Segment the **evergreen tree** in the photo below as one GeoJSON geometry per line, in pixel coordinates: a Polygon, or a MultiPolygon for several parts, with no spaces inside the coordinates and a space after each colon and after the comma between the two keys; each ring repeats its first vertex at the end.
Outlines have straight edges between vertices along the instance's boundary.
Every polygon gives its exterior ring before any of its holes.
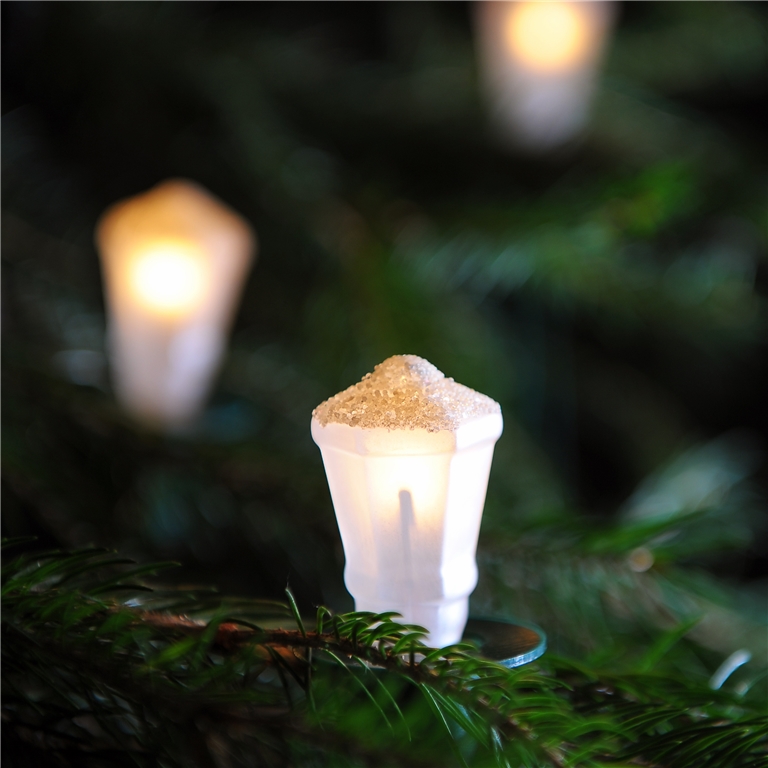
{"type": "Polygon", "coordinates": [[[764,4],[628,3],[622,6],[586,138],[544,158],[513,154],[493,141],[477,82],[471,6],[460,4],[4,3],[3,147],[3,533],[11,538],[3,569],[3,758],[12,766],[426,765],[753,767],[768,765],[765,585],[765,466],[759,437],[767,434],[765,159],[766,12],[764,4]],[[427,650],[418,631],[392,617],[355,614],[342,582],[343,555],[320,458],[308,431],[311,409],[391,354],[416,353],[502,404],[506,430],[496,449],[478,554],[480,584],[472,599],[473,613],[532,621],[546,629],[550,651],[535,664],[511,671],[480,658],[471,647],[427,650]],[[259,251],[212,401],[193,434],[175,438],[144,431],[115,405],[106,362],[102,289],[93,238],[94,221],[109,204],[175,175],[199,181],[249,219],[259,235],[259,251]],[[170,559],[182,566],[166,570],[151,563],[170,559]]]}

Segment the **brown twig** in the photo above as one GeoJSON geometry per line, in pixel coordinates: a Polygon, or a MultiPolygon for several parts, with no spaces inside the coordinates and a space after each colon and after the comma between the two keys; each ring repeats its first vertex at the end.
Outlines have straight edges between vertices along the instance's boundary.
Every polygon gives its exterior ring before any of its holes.
{"type": "MultiPolygon", "coordinates": [[[[414,662],[412,654],[395,654],[387,651],[386,646],[380,643],[376,646],[360,645],[347,638],[339,638],[335,634],[283,629],[259,630],[243,627],[233,622],[219,624],[213,645],[230,652],[255,643],[280,651],[286,649],[326,650],[350,658],[359,659],[373,666],[397,672],[418,685],[437,683],[440,679],[434,670],[414,662]]],[[[470,703],[475,709],[482,708],[497,721],[500,728],[508,738],[523,738],[540,751],[555,768],[563,768],[564,762],[560,752],[537,743],[533,731],[523,724],[502,714],[482,697],[475,696],[470,703]]],[[[207,623],[186,617],[145,612],[142,619],[151,625],[186,633],[201,633],[207,628],[207,623]]],[[[455,682],[442,680],[442,684],[455,695],[465,697],[468,692],[455,682]]],[[[292,660],[306,664],[307,660],[294,654],[292,660]]],[[[291,658],[283,652],[283,658],[291,658]]]]}

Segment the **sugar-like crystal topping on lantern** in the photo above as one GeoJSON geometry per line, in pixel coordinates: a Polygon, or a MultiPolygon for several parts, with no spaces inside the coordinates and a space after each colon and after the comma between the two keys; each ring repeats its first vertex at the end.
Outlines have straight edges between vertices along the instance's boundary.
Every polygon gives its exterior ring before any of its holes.
{"type": "Polygon", "coordinates": [[[431,432],[454,430],[467,421],[490,414],[500,413],[500,406],[492,399],[448,378],[431,363],[415,355],[398,355],[389,358],[377,366],[359,382],[325,401],[313,411],[313,416],[323,427],[333,422],[366,429],[382,428],[392,429],[425,429],[431,432]]]}

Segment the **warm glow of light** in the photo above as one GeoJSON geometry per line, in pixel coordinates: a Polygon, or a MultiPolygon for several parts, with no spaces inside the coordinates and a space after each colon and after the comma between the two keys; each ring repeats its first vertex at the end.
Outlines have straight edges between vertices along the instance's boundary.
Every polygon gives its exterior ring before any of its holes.
{"type": "Polygon", "coordinates": [[[176,317],[188,314],[196,309],[204,299],[206,284],[205,260],[202,253],[191,244],[169,241],[171,242],[158,242],[148,246],[134,257],[131,262],[129,279],[131,291],[139,302],[147,309],[158,315],[176,317]]]}
{"type": "Polygon", "coordinates": [[[467,618],[468,597],[478,581],[475,554],[494,444],[503,430],[501,414],[492,414],[461,427],[455,432],[429,432],[425,429],[363,429],[340,424],[321,425],[313,418],[311,434],[321,450],[346,557],[345,582],[354,598],[356,609],[377,612],[397,610],[406,622],[427,627],[431,643],[440,646],[460,641],[467,618]]]}
{"type": "Polygon", "coordinates": [[[152,429],[186,429],[201,411],[226,347],[227,334],[247,271],[254,254],[255,236],[246,222],[221,201],[193,182],[175,178],[133,197],[116,202],[101,216],[95,233],[104,276],[112,381],[118,398],[127,411],[152,429]]]}
{"type": "Polygon", "coordinates": [[[511,51],[526,65],[541,72],[559,72],[582,63],[590,53],[592,46],[590,28],[582,3],[538,2],[525,2],[511,4],[506,24],[506,39],[511,51]]]}

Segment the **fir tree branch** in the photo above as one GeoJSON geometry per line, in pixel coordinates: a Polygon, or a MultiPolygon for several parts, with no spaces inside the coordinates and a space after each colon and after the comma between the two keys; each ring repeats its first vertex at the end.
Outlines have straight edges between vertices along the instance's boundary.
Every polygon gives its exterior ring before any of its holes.
{"type": "MultiPolygon", "coordinates": [[[[689,768],[703,750],[722,759],[711,768],[753,767],[766,757],[768,723],[731,694],[651,674],[599,673],[553,656],[537,667],[510,670],[483,659],[468,645],[432,649],[423,644],[423,628],[395,623],[392,614],[354,613],[339,615],[320,609],[317,628],[277,629],[260,627],[257,620],[240,618],[222,599],[217,608],[180,593],[175,603],[185,614],[154,610],[152,592],[117,598],[140,568],[106,579],[101,572],[116,567],[110,553],[92,551],[22,555],[3,569],[3,676],[14,696],[3,708],[7,724],[54,750],[107,748],[112,742],[131,754],[168,752],[150,723],[173,717],[182,731],[203,718],[213,752],[223,730],[243,731],[251,749],[286,751],[301,742],[311,749],[330,749],[376,765],[375,751],[345,732],[333,709],[367,711],[388,723],[388,765],[397,753],[397,765],[421,764],[412,730],[417,722],[401,707],[408,699],[404,690],[392,693],[387,686],[398,679],[420,691],[434,714],[448,726],[456,751],[468,739],[498,764],[602,765],[619,755],[666,768],[689,768]],[[42,699],[29,687],[33,675],[48,692],[42,699]],[[98,725],[98,733],[76,726],[90,718],[98,725]],[[332,683],[336,669],[347,675],[332,683]],[[194,618],[202,609],[207,619],[194,618]]],[[[254,602],[265,617],[276,610],[274,604],[254,602]]]]}

